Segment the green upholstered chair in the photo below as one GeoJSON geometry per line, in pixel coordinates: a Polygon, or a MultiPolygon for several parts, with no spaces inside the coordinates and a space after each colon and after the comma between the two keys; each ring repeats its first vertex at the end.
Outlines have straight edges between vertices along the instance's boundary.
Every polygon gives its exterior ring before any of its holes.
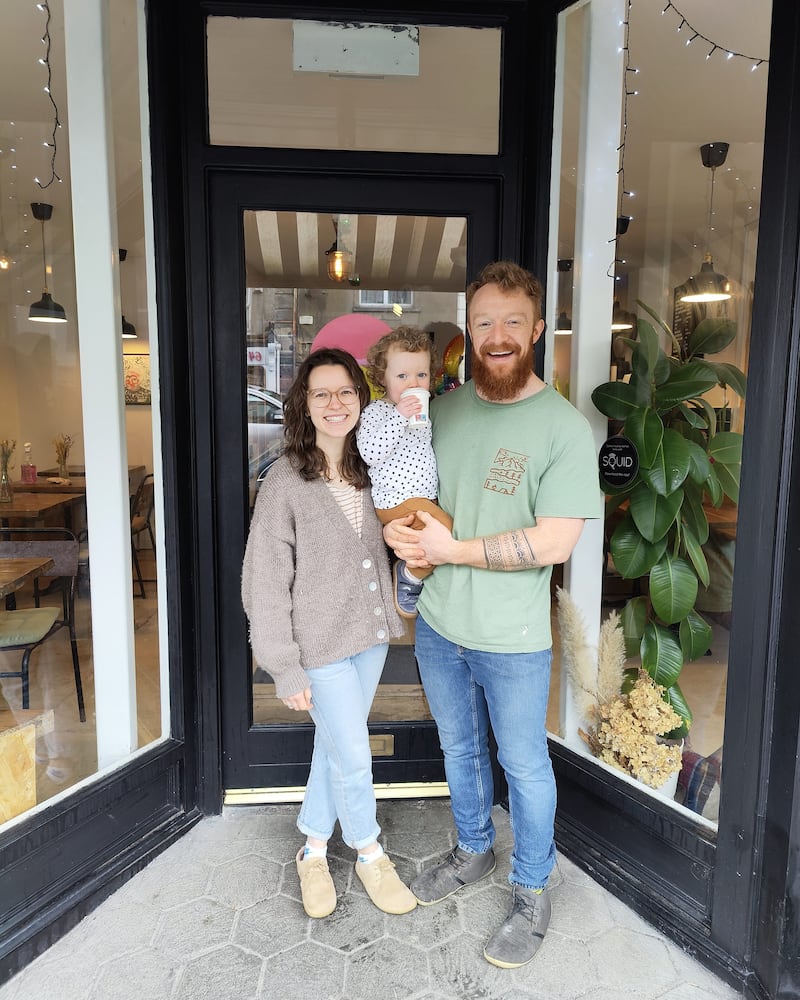
{"type": "Polygon", "coordinates": [[[79,542],[71,530],[56,528],[7,528],[0,531],[0,557],[33,558],[51,558],[55,564],[41,582],[49,581],[46,590],[37,585],[35,607],[0,611],[0,653],[22,651],[21,668],[16,671],[1,671],[0,677],[7,678],[20,677],[22,682],[22,709],[30,708],[29,675],[31,653],[63,628],[68,630],[70,642],[80,721],[85,723],[86,717],[75,626],[75,592],[78,570],[79,542]],[[61,606],[40,607],[41,597],[53,593],[59,593],[61,606]]]}

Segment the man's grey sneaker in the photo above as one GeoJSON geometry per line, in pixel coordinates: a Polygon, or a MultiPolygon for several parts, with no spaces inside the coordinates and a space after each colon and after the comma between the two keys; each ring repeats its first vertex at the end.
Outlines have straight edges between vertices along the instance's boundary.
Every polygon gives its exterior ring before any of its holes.
{"type": "Polygon", "coordinates": [[[410,885],[411,890],[422,905],[429,905],[440,901],[450,896],[466,885],[473,884],[493,872],[496,864],[495,856],[492,849],[480,854],[473,854],[456,847],[443,861],[421,873],[410,885]]]}
{"type": "Polygon", "coordinates": [[[417,600],[422,591],[423,585],[421,581],[414,584],[406,581],[401,571],[405,569],[405,561],[400,560],[395,563],[393,571],[394,583],[394,603],[399,614],[404,618],[413,619],[417,617],[417,600]]]}
{"type": "Polygon", "coordinates": [[[540,947],[549,924],[551,913],[551,902],[546,888],[541,894],[514,884],[512,895],[512,905],[508,916],[488,942],[484,950],[484,956],[488,962],[501,968],[510,969],[517,968],[531,961],[540,947]]]}

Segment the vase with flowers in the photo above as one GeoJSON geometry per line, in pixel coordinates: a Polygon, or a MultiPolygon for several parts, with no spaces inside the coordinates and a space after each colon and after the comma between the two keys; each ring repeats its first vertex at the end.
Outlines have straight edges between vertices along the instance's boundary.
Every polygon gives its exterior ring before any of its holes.
{"type": "Polygon", "coordinates": [[[9,470],[11,457],[15,449],[16,441],[8,438],[0,439],[0,503],[4,502],[9,503],[13,501],[13,496],[11,488],[9,470]]]}
{"type": "Polygon", "coordinates": [[[574,700],[583,724],[578,729],[578,734],[596,758],[668,797],[672,797],[682,763],[682,741],[668,738],[681,724],[681,717],[664,698],[664,689],[642,668],[625,668],[625,641],[619,614],[613,611],[601,626],[596,653],[587,640],[584,622],[579,610],[566,591],[560,588],[557,592],[557,611],[561,644],[561,659],[570,681],[574,700]]]}
{"type": "Polygon", "coordinates": [[[58,476],[62,479],[69,479],[67,462],[69,454],[73,444],[73,440],[72,436],[63,433],[53,439],[53,444],[55,448],[58,470],[58,476]]]}

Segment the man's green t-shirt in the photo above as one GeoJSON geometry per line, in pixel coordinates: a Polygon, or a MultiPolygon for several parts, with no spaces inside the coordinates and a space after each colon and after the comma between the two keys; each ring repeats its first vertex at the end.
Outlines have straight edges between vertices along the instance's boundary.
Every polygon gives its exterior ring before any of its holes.
{"type": "MultiPolygon", "coordinates": [[[[453,536],[457,539],[484,537],[535,525],[537,517],[599,518],[603,513],[595,446],[587,419],[549,385],[518,403],[492,403],[479,398],[471,381],[459,389],[437,397],[430,410],[439,480],[439,505],[454,518],[453,536]]],[[[427,623],[447,639],[468,648],[492,652],[533,652],[548,649],[552,643],[550,621],[550,566],[508,573],[449,564],[440,566],[426,579],[417,608],[427,623]]]]}

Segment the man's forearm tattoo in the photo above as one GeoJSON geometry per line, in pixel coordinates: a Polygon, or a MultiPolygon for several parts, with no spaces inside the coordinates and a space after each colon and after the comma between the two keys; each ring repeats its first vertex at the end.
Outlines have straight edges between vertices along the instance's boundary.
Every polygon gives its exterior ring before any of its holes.
{"type": "Polygon", "coordinates": [[[483,543],[484,554],[487,568],[491,570],[509,571],[526,570],[540,566],[527,537],[523,530],[516,530],[484,538],[483,543]]]}

